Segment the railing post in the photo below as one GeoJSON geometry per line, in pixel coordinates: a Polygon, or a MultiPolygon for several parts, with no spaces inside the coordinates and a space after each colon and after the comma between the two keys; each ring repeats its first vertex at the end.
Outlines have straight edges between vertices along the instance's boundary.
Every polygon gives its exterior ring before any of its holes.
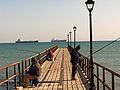
{"type": "MultiPolygon", "coordinates": [[[[8,72],[8,66],[6,69],[6,80],[8,80],[9,77],[8,72]]],[[[9,82],[8,81],[6,82],[7,88],[7,90],[9,90],[9,82]]]]}
{"type": "MultiPolygon", "coordinates": [[[[16,80],[16,76],[14,78],[14,82],[15,90],[17,85],[16,80]]],[[[16,69],[16,65],[14,65],[14,75],[16,75],[16,69]]]]}
{"type": "Polygon", "coordinates": [[[96,65],[97,67],[97,90],[99,90],[99,69],[98,65],[96,65]]]}
{"type": "Polygon", "coordinates": [[[86,66],[87,68],[86,62],[87,60],[85,58],[85,76],[87,74],[86,69],[87,69],[86,66]]]}
{"type": "Polygon", "coordinates": [[[30,65],[30,58],[29,60],[29,67],[30,65]]]}
{"type": "Polygon", "coordinates": [[[114,85],[114,74],[112,72],[112,90],[115,90],[114,85]]]}
{"type": "Polygon", "coordinates": [[[89,80],[89,63],[87,58],[87,76],[89,80]]]}
{"type": "Polygon", "coordinates": [[[22,59],[22,77],[24,77],[24,61],[22,59]]]}
{"type": "Polygon", "coordinates": [[[21,85],[21,76],[20,67],[20,63],[19,62],[18,67],[19,79],[19,85],[21,85]]]}
{"type": "Polygon", "coordinates": [[[25,70],[27,67],[27,60],[25,60],[25,70]]]}
{"type": "Polygon", "coordinates": [[[105,90],[105,69],[103,67],[103,90],[105,90]]]}
{"type": "Polygon", "coordinates": [[[89,65],[89,81],[91,78],[91,73],[90,75],[91,71],[90,67],[91,69],[90,60],[88,60],[89,64],[88,67],[89,65]]]}
{"type": "Polygon", "coordinates": [[[82,69],[84,73],[84,60],[83,58],[82,65],[82,69]]]}

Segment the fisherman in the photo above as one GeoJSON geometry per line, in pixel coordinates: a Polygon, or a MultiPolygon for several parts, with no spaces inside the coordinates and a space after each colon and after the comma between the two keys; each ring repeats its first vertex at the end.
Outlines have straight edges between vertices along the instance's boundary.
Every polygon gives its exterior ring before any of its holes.
{"type": "Polygon", "coordinates": [[[49,48],[47,56],[47,60],[54,61],[53,56],[54,58],[54,54],[53,53],[49,48]]]}
{"type": "Polygon", "coordinates": [[[75,77],[76,72],[77,72],[79,60],[80,55],[78,51],[80,50],[80,45],[76,46],[76,48],[72,49],[71,54],[70,52],[71,56],[71,61],[70,61],[72,64],[72,80],[76,80],[75,77]]]}
{"type": "Polygon", "coordinates": [[[31,58],[32,65],[31,65],[26,74],[24,77],[24,80],[26,84],[26,87],[29,87],[30,85],[30,80],[33,80],[36,87],[39,81],[38,80],[38,76],[40,79],[41,70],[41,66],[40,65],[35,58],[31,58]]]}

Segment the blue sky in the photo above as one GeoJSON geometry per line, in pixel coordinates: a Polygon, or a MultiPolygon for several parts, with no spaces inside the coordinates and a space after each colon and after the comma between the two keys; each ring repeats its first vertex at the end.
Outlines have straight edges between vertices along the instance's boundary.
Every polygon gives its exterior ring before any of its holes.
{"type": "MultiPolygon", "coordinates": [[[[88,12],[84,2],[87,0],[0,0],[0,42],[13,42],[19,38],[22,40],[34,40],[45,41],[49,41],[54,37],[57,39],[66,39],[67,34],[71,31],[73,32],[73,26],[77,26],[77,40],[82,41],[88,41],[89,39],[89,19],[88,12]]],[[[113,40],[119,37],[120,35],[120,8],[120,0],[93,0],[95,1],[95,5],[93,10],[92,13],[93,33],[93,40],[113,40]]]]}

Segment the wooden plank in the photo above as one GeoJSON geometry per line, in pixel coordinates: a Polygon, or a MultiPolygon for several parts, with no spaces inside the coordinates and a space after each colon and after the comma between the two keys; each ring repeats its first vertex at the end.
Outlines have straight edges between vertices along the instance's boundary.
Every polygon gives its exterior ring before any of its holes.
{"type": "MultiPolygon", "coordinates": [[[[69,88],[71,87],[71,90],[74,90],[72,83],[73,85],[73,83],[71,79],[72,72],[72,68],[71,63],[68,63],[68,78],[69,82],[68,80],[69,88]]],[[[70,58],[70,56],[68,56],[69,58],[70,58]]],[[[70,60],[70,59],[69,59],[69,60],[70,60]]]]}
{"type": "Polygon", "coordinates": [[[48,86],[49,89],[48,90],[51,88],[52,90],[53,86],[54,85],[52,84],[57,81],[53,80],[54,76],[56,73],[55,74],[56,70],[55,67],[56,69],[57,65],[56,61],[55,61],[50,71],[51,71],[48,81],[52,81],[51,82],[53,81],[53,83],[47,83],[49,84],[49,88],[48,86]]]}
{"type": "MultiPolygon", "coordinates": [[[[44,66],[47,67],[45,66],[49,67],[45,70],[44,69],[45,74],[43,74],[47,76],[43,76],[46,78],[43,80],[42,78],[42,81],[48,81],[47,80],[50,74],[50,69],[51,67],[50,66],[52,63],[52,61],[47,61],[51,64],[49,65],[48,63],[44,66]],[[47,74],[48,75],[46,75],[46,74],[47,74]]],[[[49,84],[45,83],[41,83],[43,84],[39,87],[41,89],[45,89],[47,86],[49,87],[49,84]],[[45,88],[44,88],[44,87],[45,87],[45,88]]],[[[58,53],[58,49],[56,53],[55,51],[55,54],[58,53]]]]}
{"type": "Polygon", "coordinates": [[[60,75],[61,63],[61,61],[62,57],[61,59],[62,53],[62,49],[57,59],[57,61],[56,74],[53,76],[55,77],[54,80],[57,81],[58,81],[58,83],[54,83],[53,90],[57,90],[59,87],[60,79],[59,81],[60,75]]]}
{"type": "Polygon", "coordinates": [[[67,58],[68,60],[67,56],[68,56],[66,52],[66,49],[65,52],[66,54],[64,56],[64,85],[63,83],[64,87],[63,85],[63,90],[68,90],[69,85],[68,84],[68,62],[67,58]]]}

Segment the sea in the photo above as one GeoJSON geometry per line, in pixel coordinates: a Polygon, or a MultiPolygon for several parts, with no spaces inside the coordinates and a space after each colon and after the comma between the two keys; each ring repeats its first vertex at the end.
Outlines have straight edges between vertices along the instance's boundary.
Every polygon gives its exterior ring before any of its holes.
{"type": "MultiPolygon", "coordinates": [[[[68,43],[66,42],[40,42],[38,43],[0,43],[0,68],[6,65],[20,61],[21,61],[27,58],[37,54],[36,52],[41,52],[55,45],[58,45],[60,47],[67,47],[68,45],[68,43]]],[[[96,51],[108,44],[112,42],[113,41],[93,41],[93,61],[98,63],[120,74],[120,41],[117,41],[113,43],[108,46],[97,52],[96,51]],[[95,52],[97,53],[94,53],[95,52]]],[[[79,45],[81,46],[80,53],[84,55],[84,56],[88,56],[89,59],[90,51],[89,53],[90,49],[90,45],[89,41],[77,41],[76,44],[76,46],[79,45]]],[[[74,45],[73,41],[72,43],[72,47],[74,45]]],[[[118,84],[118,87],[120,87],[120,84],[118,84]]]]}

